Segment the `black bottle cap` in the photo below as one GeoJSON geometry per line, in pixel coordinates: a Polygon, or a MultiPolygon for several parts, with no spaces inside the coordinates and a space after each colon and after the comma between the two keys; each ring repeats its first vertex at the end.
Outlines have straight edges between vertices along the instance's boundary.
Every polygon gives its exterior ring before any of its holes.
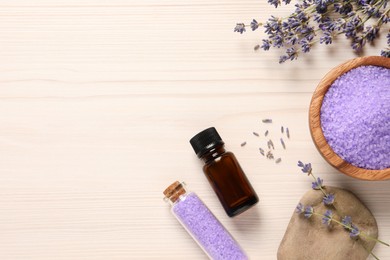
{"type": "Polygon", "coordinates": [[[198,157],[201,157],[205,153],[210,150],[219,145],[223,145],[224,143],[222,139],[214,127],[211,127],[204,130],[196,135],[192,138],[190,139],[190,143],[198,157]]]}

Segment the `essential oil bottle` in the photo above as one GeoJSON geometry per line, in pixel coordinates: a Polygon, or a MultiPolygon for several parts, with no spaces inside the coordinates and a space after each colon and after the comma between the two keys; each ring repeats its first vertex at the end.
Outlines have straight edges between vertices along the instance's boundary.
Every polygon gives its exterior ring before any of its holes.
{"type": "Polygon", "coordinates": [[[210,184],[216,193],[228,216],[233,217],[245,211],[258,202],[258,197],[233,153],[226,151],[222,139],[214,127],[210,127],[194,136],[190,141],[190,143],[198,157],[205,163],[203,170],[210,184]]]}
{"type": "Polygon", "coordinates": [[[188,192],[185,187],[186,184],[176,181],[167,188],[163,193],[165,196],[165,201],[169,202],[171,206],[171,211],[177,219],[197,243],[204,251],[210,259],[217,260],[246,260],[248,258],[242,249],[230,234],[216,218],[213,214],[194,192],[188,192]]]}

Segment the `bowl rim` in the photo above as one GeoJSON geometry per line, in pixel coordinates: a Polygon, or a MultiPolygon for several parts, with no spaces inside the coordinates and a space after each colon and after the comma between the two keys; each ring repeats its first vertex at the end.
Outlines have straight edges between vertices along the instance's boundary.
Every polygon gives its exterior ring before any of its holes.
{"type": "Polygon", "coordinates": [[[351,164],[343,159],[336,153],[332,149],[327,142],[324,136],[321,125],[320,113],[322,105],[322,102],[326,93],[334,81],[341,75],[357,67],[370,65],[384,67],[390,69],[390,58],[379,56],[367,56],[365,57],[360,57],[349,60],[339,65],[332,69],[321,79],[314,92],[310,103],[309,112],[309,125],[311,136],[316,147],[325,160],[336,169],[347,175],[358,179],[367,180],[385,180],[390,179],[390,168],[386,168],[381,170],[372,170],[358,167],[351,164]]]}

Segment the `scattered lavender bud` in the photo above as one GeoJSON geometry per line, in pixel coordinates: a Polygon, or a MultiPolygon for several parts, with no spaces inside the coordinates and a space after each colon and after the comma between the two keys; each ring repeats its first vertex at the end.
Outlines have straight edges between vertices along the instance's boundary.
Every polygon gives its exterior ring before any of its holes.
{"type": "Polygon", "coordinates": [[[286,149],[286,146],[282,138],[280,138],[281,143],[284,149],[286,149]]]}
{"type": "Polygon", "coordinates": [[[258,138],[259,136],[259,134],[257,132],[253,132],[253,135],[257,136],[258,138]]]}
{"type": "Polygon", "coordinates": [[[262,122],[265,123],[272,123],[272,119],[263,119],[262,122]]]}
{"type": "Polygon", "coordinates": [[[268,151],[266,157],[271,160],[275,159],[274,158],[274,156],[271,151],[268,151]]]}
{"type": "Polygon", "coordinates": [[[259,152],[264,156],[265,154],[264,150],[261,148],[259,148],[259,152]]]}
{"type": "Polygon", "coordinates": [[[241,143],[241,147],[245,146],[246,144],[246,142],[242,142],[244,143],[241,143]]]}
{"type": "Polygon", "coordinates": [[[277,164],[281,162],[282,161],[281,158],[277,158],[275,161],[276,164],[277,162],[277,164]]]}
{"type": "Polygon", "coordinates": [[[269,132],[267,129],[265,133],[264,132],[265,137],[267,137],[269,132]]]}
{"type": "Polygon", "coordinates": [[[285,127],[281,126],[281,131],[282,135],[284,132],[284,128],[285,127]]]}
{"type": "Polygon", "coordinates": [[[271,149],[275,150],[274,144],[273,144],[272,140],[269,140],[267,143],[269,149],[273,148],[271,149]]]}
{"type": "Polygon", "coordinates": [[[288,138],[289,140],[290,138],[289,128],[286,128],[286,134],[288,138]]]}

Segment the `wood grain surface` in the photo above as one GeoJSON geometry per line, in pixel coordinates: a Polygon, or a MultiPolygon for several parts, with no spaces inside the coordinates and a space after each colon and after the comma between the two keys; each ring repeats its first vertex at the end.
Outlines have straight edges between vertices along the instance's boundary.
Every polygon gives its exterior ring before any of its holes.
{"type": "MultiPolygon", "coordinates": [[[[370,208],[378,221],[380,239],[390,242],[390,193],[390,182],[367,182],[354,179],[338,172],[319,155],[311,139],[308,124],[309,103],[313,92],[321,78],[333,67],[356,56],[350,51],[349,43],[341,39],[331,47],[316,46],[308,56],[284,65],[278,65],[279,50],[254,52],[252,47],[260,41],[263,32],[233,33],[234,23],[253,19],[264,20],[271,14],[284,16],[293,6],[274,9],[264,1],[156,0],[141,1],[43,0],[1,0],[0,5],[0,260],[106,259],[203,259],[207,258],[170,213],[168,204],[163,201],[163,190],[175,180],[185,180],[189,189],[196,192],[233,235],[252,259],[276,259],[277,249],[295,207],[301,197],[311,186],[311,180],[296,167],[296,161],[311,162],[316,174],[325,179],[325,184],[350,189],[370,208]],[[226,143],[226,148],[234,152],[260,198],[259,205],[234,219],[227,217],[201,170],[202,164],[196,157],[188,141],[193,135],[209,126],[215,126],[226,143]],[[268,129],[276,147],[275,155],[282,158],[280,165],[265,159],[258,152],[258,147],[265,147],[266,140],[263,134],[268,129]],[[291,138],[285,140],[287,149],[283,150],[279,141],[281,125],[289,127],[291,138]],[[272,118],[274,123],[266,126],[260,122],[264,118],[272,118]],[[253,136],[252,131],[260,132],[260,137],[253,136]],[[246,140],[247,146],[239,146],[246,140]]],[[[373,252],[382,259],[390,259],[390,249],[377,244],[373,252]]],[[[376,46],[368,48],[364,55],[377,55],[386,39],[382,36],[376,46]]]]}

